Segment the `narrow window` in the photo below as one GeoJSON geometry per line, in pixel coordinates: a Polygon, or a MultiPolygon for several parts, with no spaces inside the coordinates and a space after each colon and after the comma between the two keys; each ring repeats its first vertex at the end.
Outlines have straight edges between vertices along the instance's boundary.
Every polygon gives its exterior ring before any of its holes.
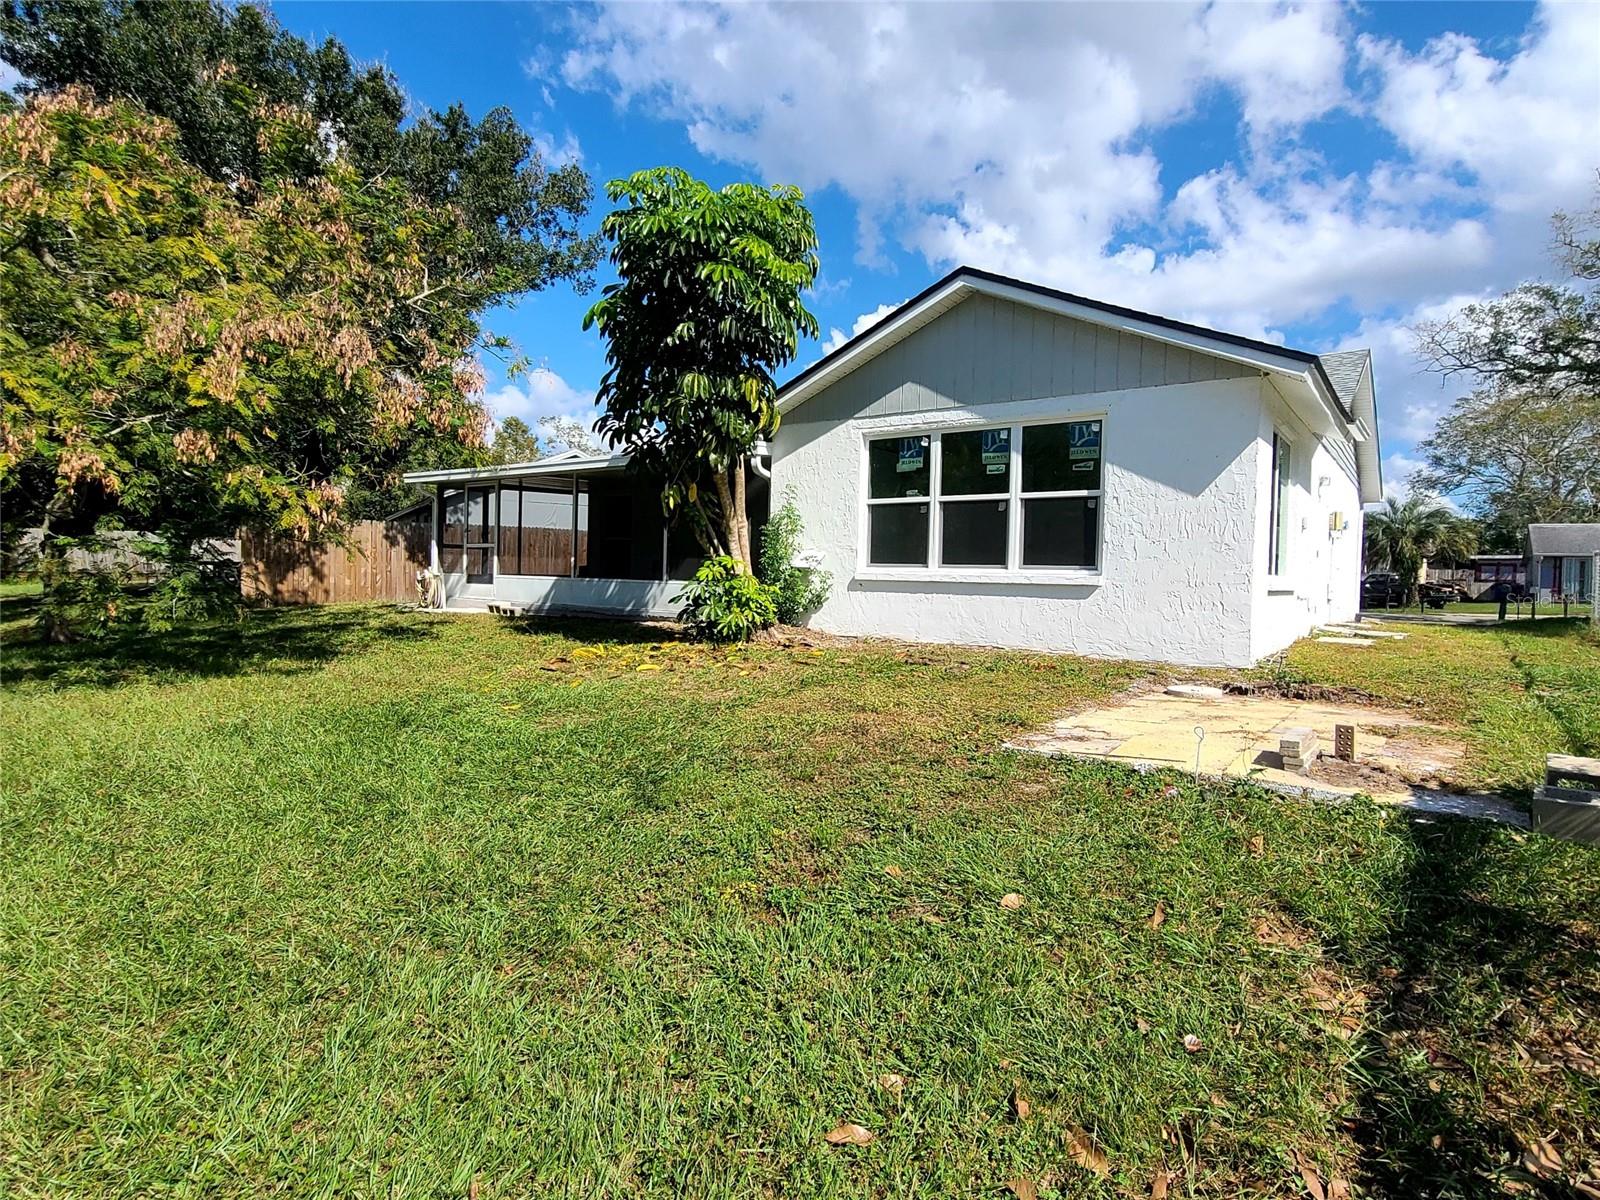
{"type": "Polygon", "coordinates": [[[1094,568],[1098,561],[1103,473],[1102,424],[1098,419],[1023,427],[1021,447],[1022,567],[1094,568]]]}
{"type": "Polygon", "coordinates": [[[1002,567],[1007,565],[1010,498],[1011,428],[1005,428],[943,433],[941,440],[941,554],[940,565],[1002,567]]]}
{"type": "Polygon", "coordinates": [[[1271,540],[1269,550],[1269,575],[1281,575],[1287,567],[1287,548],[1289,525],[1289,510],[1290,482],[1292,475],[1292,446],[1282,435],[1274,433],[1272,466],[1271,517],[1271,540]]]}
{"type": "Polygon", "coordinates": [[[931,489],[931,440],[927,435],[878,439],[868,443],[868,523],[868,560],[872,565],[928,566],[931,489]]]}

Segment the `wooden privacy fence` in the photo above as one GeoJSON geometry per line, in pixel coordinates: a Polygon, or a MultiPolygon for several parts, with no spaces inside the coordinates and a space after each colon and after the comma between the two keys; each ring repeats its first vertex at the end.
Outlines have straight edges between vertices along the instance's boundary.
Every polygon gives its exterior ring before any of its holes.
{"type": "Polygon", "coordinates": [[[319,604],[371,600],[407,601],[417,599],[416,574],[428,565],[429,541],[427,521],[387,522],[358,522],[349,529],[347,545],[310,546],[293,538],[240,532],[241,586],[244,597],[279,604],[319,604]]]}

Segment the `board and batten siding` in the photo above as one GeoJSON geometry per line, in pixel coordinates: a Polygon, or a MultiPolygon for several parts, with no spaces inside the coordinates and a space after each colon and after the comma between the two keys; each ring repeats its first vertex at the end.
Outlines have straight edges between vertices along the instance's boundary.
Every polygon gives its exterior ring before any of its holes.
{"type": "Polygon", "coordinates": [[[1259,374],[1255,369],[1146,338],[1043,311],[1009,301],[981,295],[970,297],[786,415],[785,424],[833,423],[858,418],[922,413],[978,405],[1250,377],[1259,374]]]}

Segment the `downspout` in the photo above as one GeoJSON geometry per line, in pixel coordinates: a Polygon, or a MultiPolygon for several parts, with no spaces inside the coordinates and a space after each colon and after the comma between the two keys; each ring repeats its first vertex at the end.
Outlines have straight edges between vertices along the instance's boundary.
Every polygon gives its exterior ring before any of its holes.
{"type": "Polygon", "coordinates": [[[752,452],[748,457],[749,466],[757,476],[770,482],[771,478],[770,469],[763,465],[760,454],[752,452]]]}

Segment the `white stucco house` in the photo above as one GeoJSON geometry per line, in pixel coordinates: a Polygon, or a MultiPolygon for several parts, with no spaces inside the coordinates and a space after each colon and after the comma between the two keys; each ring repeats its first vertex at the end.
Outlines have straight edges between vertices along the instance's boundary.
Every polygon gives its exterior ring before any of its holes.
{"type": "MultiPolygon", "coordinates": [[[[959,268],[794,378],[780,390],[781,427],[752,467],[753,505],[792,495],[805,521],[807,542],[833,577],[832,594],[810,622],[827,631],[1201,665],[1247,666],[1329,620],[1350,620],[1358,611],[1363,505],[1382,498],[1372,362],[1365,349],[1321,356],[1142,313],[970,268],[959,268]]],[[[664,526],[650,490],[626,471],[626,458],[563,458],[481,471],[420,472],[406,479],[436,486],[435,556],[450,604],[510,603],[531,608],[667,615],[698,554],[691,540],[664,526]]]]}

